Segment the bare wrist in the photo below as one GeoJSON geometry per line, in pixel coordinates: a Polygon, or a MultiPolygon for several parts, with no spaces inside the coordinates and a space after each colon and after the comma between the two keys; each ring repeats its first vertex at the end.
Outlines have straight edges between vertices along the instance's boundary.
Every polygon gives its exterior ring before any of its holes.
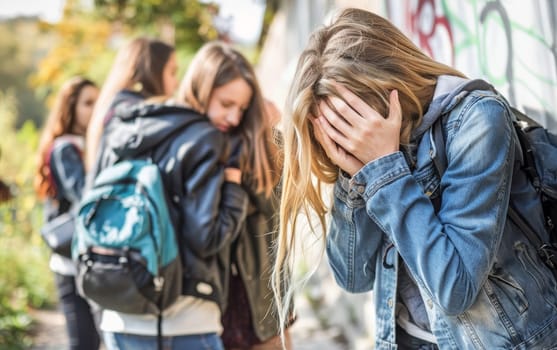
{"type": "Polygon", "coordinates": [[[230,167],[224,169],[224,175],[225,181],[234,183],[239,184],[241,184],[241,180],[242,174],[241,169],[230,167]]]}

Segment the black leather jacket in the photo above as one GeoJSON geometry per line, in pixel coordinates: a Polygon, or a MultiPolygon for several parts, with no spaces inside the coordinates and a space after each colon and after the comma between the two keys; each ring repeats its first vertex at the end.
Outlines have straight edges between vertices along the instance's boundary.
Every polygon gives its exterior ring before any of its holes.
{"type": "Polygon", "coordinates": [[[224,310],[225,304],[226,288],[230,271],[229,254],[231,242],[236,239],[247,212],[248,196],[241,186],[224,180],[224,167],[222,158],[227,146],[227,137],[210,123],[208,118],[186,108],[174,106],[139,104],[134,106],[117,109],[114,116],[107,124],[103,138],[102,153],[99,158],[97,169],[100,170],[119,159],[150,157],[158,165],[162,175],[173,223],[176,229],[184,269],[183,284],[183,294],[214,301],[224,310]]]}

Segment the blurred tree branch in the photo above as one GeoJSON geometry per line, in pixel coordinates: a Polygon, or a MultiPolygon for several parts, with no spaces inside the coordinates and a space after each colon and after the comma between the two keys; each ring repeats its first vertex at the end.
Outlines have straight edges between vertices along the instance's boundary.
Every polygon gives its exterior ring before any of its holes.
{"type": "Polygon", "coordinates": [[[215,39],[217,34],[212,24],[212,18],[206,9],[205,5],[196,0],[95,0],[95,8],[98,16],[109,21],[118,21],[135,30],[143,30],[147,28],[158,33],[161,38],[179,47],[197,50],[205,41],[215,39]]]}

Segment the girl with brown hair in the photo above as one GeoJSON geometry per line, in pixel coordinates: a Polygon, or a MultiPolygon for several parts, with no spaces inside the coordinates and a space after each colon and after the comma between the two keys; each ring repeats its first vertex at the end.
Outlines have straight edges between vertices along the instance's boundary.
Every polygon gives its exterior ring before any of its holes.
{"type": "MultiPolygon", "coordinates": [[[[84,146],[84,138],[98,93],[98,89],[93,81],[80,77],[74,77],[65,83],[58,94],[54,106],[49,115],[42,133],[38,153],[38,165],[35,180],[35,190],[40,199],[45,200],[44,213],[45,221],[49,221],[71,210],[80,200],[85,182],[85,173],[83,160],[84,146]]],[[[69,257],[53,253],[50,260],[50,267],[55,273],[56,281],[59,297],[65,317],[71,350],[84,349],[99,349],[100,339],[96,329],[93,313],[88,302],[78,294],[75,285],[75,266],[69,257]]]]}

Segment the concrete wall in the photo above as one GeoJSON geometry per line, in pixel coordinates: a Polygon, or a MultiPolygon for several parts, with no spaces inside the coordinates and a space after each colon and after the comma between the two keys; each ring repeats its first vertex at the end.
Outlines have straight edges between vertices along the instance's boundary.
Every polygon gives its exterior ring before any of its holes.
{"type": "Polygon", "coordinates": [[[488,80],[516,106],[557,133],[557,0],[471,0],[465,1],[443,0],[391,0],[384,2],[384,10],[389,18],[418,45],[432,57],[439,61],[452,65],[471,77],[478,77],[488,80]]]}
{"type": "Polygon", "coordinates": [[[507,97],[511,103],[557,133],[557,0],[474,0],[461,1],[447,0],[371,0],[367,1],[331,0],[284,0],[283,5],[272,27],[262,55],[258,70],[265,91],[279,106],[283,106],[290,81],[299,55],[312,31],[319,26],[323,25],[335,10],[347,6],[362,7],[386,16],[427,53],[435,59],[453,66],[473,78],[483,78],[489,81],[507,97]]]}
{"type": "Polygon", "coordinates": [[[282,109],[284,105],[289,84],[293,76],[298,57],[302,51],[312,31],[325,23],[336,10],[348,6],[365,8],[376,12],[380,7],[380,0],[283,0],[282,7],[276,16],[270,29],[258,64],[257,71],[264,93],[282,109]]]}

